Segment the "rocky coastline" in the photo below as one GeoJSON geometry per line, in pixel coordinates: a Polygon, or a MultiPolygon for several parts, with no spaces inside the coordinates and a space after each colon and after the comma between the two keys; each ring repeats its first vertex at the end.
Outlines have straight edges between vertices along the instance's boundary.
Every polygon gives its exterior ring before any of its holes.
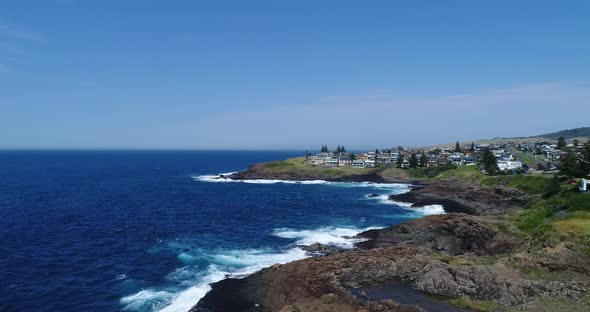
{"type": "MultiPolygon", "coordinates": [[[[587,300],[590,284],[590,260],[571,249],[564,247],[539,249],[527,238],[520,235],[505,222],[506,214],[519,209],[536,197],[511,189],[502,187],[483,187],[459,180],[441,180],[418,184],[408,193],[390,196],[390,200],[409,203],[415,208],[435,204],[444,206],[446,214],[429,216],[405,222],[382,229],[366,231],[355,237],[365,239],[352,250],[336,250],[318,244],[304,247],[312,257],[281,265],[275,265],[241,279],[229,278],[211,285],[213,289],[189,311],[279,311],[284,312],[307,311],[395,311],[569,311],[552,308],[546,309],[545,297],[563,298],[573,302],[587,300]],[[429,297],[429,306],[404,301],[403,296],[393,296],[405,287],[429,297]],[[551,278],[539,278],[530,272],[551,272],[551,278]]],[[[261,174],[256,166],[246,171],[228,177],[234,179],[267,179],[316,180],[323,177],[292,174],[276,176],[261,174]]],[[[373,182],[390,182],[376,173],[365,180],[373,182]]],[[[355,178],[340,177],[335,181],[358,182],[355,178]]]]}

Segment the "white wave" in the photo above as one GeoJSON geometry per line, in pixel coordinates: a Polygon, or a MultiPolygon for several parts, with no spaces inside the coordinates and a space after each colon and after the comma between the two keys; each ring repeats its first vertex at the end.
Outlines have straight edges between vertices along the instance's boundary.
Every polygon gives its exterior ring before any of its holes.
{"type": "Polygon", "coordinates": [[[394,201],[389,200],[387,203],[389,204],[396,205],[403,208],[420,214],[425,216],[428,215],[432,215],[445,214],[444,206],[435,204],[436,205],[430,205],[419,207],[413,207],[413,203],[394,201]]]}
{"type": "Polygon", "coordinates": [[[405,208],[411,208],[413,204],[413,203],[404,202],[389,200],[387,202],[383,202],[385,203],[394,205],[399,206],[405,208]]]}
{"type": "MultiPolygon", "coordinates": [[[[169,289],[164,290],[152,289],[144,289],[132,295],[120,299],[125,311],[151,311],[174,312],[179,311],[186,312],[198,302],[211,288],[209,284],[222,280],[228,277],[241,278],[273,265],[286,263],[307,257],[306,252],[299,248],[294,248],[281,252],[274,252],[268,249],[222,250],[203,254],[202,250],[195,250],[193,255],[190,251],[180,252],[178,259],[189,259],[185,262],[190,262],[194,259],[206,258],[210,264],[204,272],[200,267],[188,265],[178,269],[168,275],[167,279],[178,284],[182,289],[173,291],[169,289]]],[[[179,247],[180,242],[171,243],[173,249],[179,247]]]]}
{"type": "Polygon", "coordinates": [[[286,228],[281,228],[273,230],[273,235],[279,237],[293,239],[297,239],[296,244],[303,245],[310,245],[316,243],[327,245],[331,245],[343,248],[352,248],[356,242],[362,241],[365,239],[352,239],[352,237],[361,232],[371,229],[375,229],[377,227],[365,228],[366,229],[349,228],[323,227],[312,230],[297,230],[286,228]]]}
{"type": "Polygon", "coordinates": [[[411,185],[400,183],[385,183],[363,182],[334,182],[322,180],[290,180],[268,179],[245,179],[237,180],[228,178],[226,177],[236,172],[230,172],[228,173],[223,173],[212,175],[203,175],[193,176],[193,180],[204,182],[212,182],[216,183],[220,182],[233,183],[264,184],[276,184],[280,183],[285,184],[321,185],[331,185],[349,187],[366,187],[384,189],[392,189],[396,190],[395,194],[399,194],[404,193],[410,190],[411,185]]]}
{"type": "Polygon", "coordinates": [[[193,179],[204,182],[232,182],[236,180],[233,180],[226,177],[233,174],[237,172],[229,172],[227,173],[222,173],[211,175],[205,175],[193,176],[193,179]]]}
{"type": "Polygon", "coordinates": [[[434,215],[445,214],[444,207],[441,205],[426,205],[428,206],[410,208],[416,210],[420,212],[424,215],[434,215]]]}
{"type": "Polygon", "coordinates": [[[155,309],[159,306],[162,306],[167,301],[171,299],[175,295],[172,293],[167,291],[145,290],[141,290],[135,294],[123,297],[120,301],[125,306],[123,310],[128,311],[150,311],[155,309]]]}
{"type": "Polygon", "coordinates": [[[191,309],[211,288],[210,284],[221,280],[227,277],[229,273],[222,270],[213,264],[208,267],[207,273],[200,279],[198,283],[185,289],[180,291],[174,295],[168,304],[158,311],[165,312],[185,312],[191,309]]]}

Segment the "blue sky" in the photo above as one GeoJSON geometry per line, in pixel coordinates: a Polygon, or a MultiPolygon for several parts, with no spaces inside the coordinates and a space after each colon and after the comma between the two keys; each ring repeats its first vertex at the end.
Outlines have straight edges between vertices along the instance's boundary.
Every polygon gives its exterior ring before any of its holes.
{"type": "Polygon", "coordinates": [[[590,1],[496,1],[485,4],[479,1],[272,1],[161,1],[5,0],[0,3],[0,148],[151,148],[240,149],[313,149],[325,144],[361,148],[421,145],[503,136],[520,136],[590,125],[590,1]]]}

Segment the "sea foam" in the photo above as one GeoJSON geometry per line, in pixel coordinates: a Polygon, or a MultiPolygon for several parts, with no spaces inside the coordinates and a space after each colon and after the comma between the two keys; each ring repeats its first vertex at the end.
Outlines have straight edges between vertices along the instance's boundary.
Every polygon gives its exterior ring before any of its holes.
{"type": "MultiPolygon", "coordinates": [[[[167,278],[181,287],[162,289],[145,289],[131,295],[122,298],[121,301],[126,311],[159,311],[168,312],[187,311],[199,301],[211,288],[209,284],[222,280],[228,277],[241,278],[275,264],[281,264],[305,258],[307,255],[305,251],[299,248],[292,248],[282,251],[275,251],[267,249],[229,250],[220,250],[205,252],[199,249],[190,250],[190,246],[184,246],[184,251],[178,254],[178,258],[186,265],[169,274],[167,278]],[[196,259],[205,259],[210,263],[204,271],[202,267],[190,265],[196,259]]],[[[171,242],[169,247],[173,250],[183,247],[180,242],[171,242]]]]}
{"type": "Polygon", "coordinates": [[[375,229],[379,227],[373,227],[361,229],[354,228],[324,227],[311,230],[298,230],[287,228],[278,228],[273,231],[274,236],[296,240],[294,244],[303,245],[309,245],[317,243],[325,245],[331,245],[342,248],[352,248],[356,242],[362,241],[365,239],[353,239],[352,237],[361,232],[371,229],[375,229]]]}
{"type": "MultiPolygon", "coordinates": [[[[275,264],[281,264],[309,257],[305,251],[297,247],[281,251],[264,249],[226,250],[204,251],[200,249],[191,249],[189,245],[175,241],[169,243],[169,247],[177,253],[177,258],[185,265],[169,274],[166,279],[178,285],[174,288],[156,289],[145,289],[121,299],[124,309],[130,311],[153,311],[174,312],[187,311],[199,301],[211,288],[209,284],[222,280],[228,277],[241,278],[275,264]],[[204,261],[208,264],[206,269],[196,264],[204,261]]],[[[395,205],[424,215],[445,213],[441,205],[434,205],[416,208],[411,208],[412,203],[402,203],[389,200],[389,195],[406,193],[411,190],[411,185],[395,183],[351,182],[333,182],[321,180],[308,180],[304,181],[261,179],[234,180],[225,177],[235,172],[217,174],[193,176],[194,180],[202,182],[223,183],[274,184],[328,185],[342,187],[365,187],[375,189],[388,194],[377,194],[368,198],[384,204],[395,205]]],[[[270,235],[294,240],[294,245],[310,245],[316,243],[336,246],[342,248],[350,248],[363,239],[353,239],[352,237],[363,231],[377,228],[329,227],[322,227],[314,229],[305,229],[277,228],[270,235]]],[[[155,248],[152,252],[160,252],[160,248],[155,248]]]]}
{"type": "Polygon", "coordinates": [[[330,185],[348,187],[365,187],[381,189],[392,189],[396,190],[395,194],[406,192],[410,190],[411,185],[402,183],[385,183],[363,182],[335,182],[323,180],[290,180],[268,179],[231,179],[227,177],[236,172],[229,172],[227,173],[222,173],[211,175],[199,175],[193,176],[194,180],[203,182],[222,183],[237,183],[260,184],[291,184],[314,185],[330,185]]]}

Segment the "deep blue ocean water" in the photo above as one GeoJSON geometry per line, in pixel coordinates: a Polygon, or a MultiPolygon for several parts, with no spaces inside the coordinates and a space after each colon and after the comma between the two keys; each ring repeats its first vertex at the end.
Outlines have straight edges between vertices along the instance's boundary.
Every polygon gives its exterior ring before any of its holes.
{"type": "Polygon", "coordinates": [[[350,246],[352,242],[341,237],[372,227],[381,227],[419,216],[420,213],[383,200],[387,194],[403,192],[407,185],[376,185],[363,183],[309,184],[279,183],[268,181],[261,183],[229,183],[217,181],[206,175],[243,170],[250,164],[298,156],[300,152],[184,151],[0,151],[0,311],[186,311],[208,290],[207,284],[227,276],[240,276],[279,262],[295,260],[306,256],[295,244],[319,242],[350,246]],[[367,194],[380,194],[384,196],[368,198],[367,194]]]}

